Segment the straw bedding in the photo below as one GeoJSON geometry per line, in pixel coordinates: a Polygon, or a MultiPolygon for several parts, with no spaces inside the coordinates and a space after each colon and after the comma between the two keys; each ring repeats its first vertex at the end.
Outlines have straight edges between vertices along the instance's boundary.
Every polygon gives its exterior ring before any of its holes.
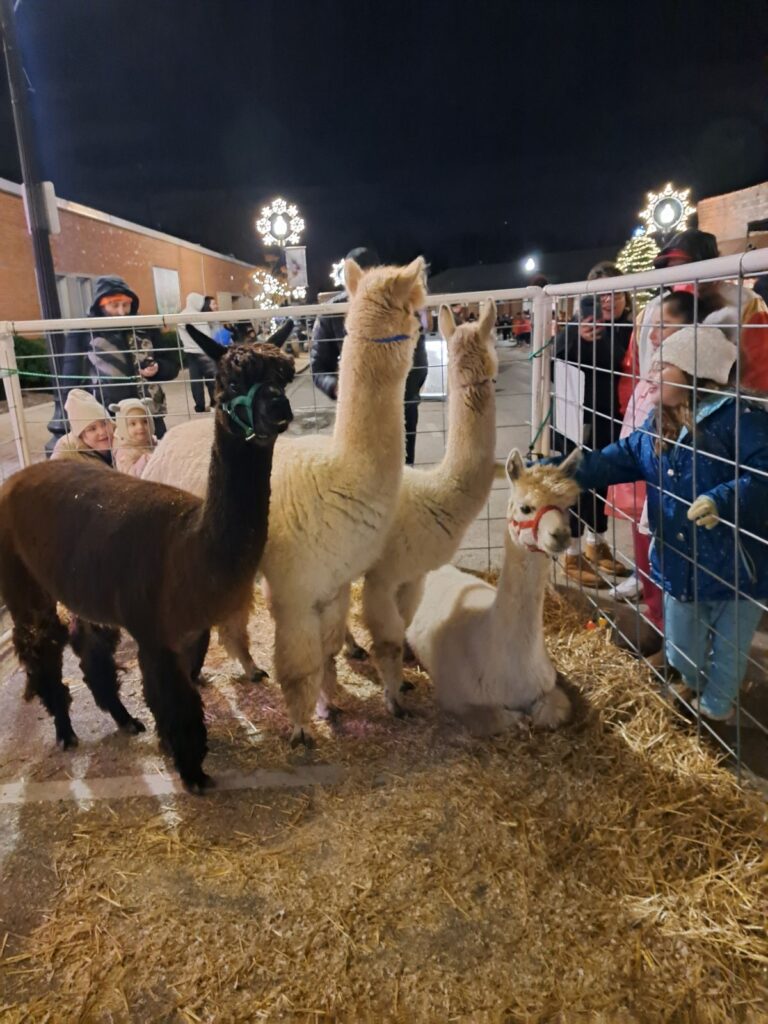
{"type": "MultiPolygon", "coordinates": [[[[29,934],[6,936],[0,968],[1,1020],[45,1022],[426,1021],[635,1024],[639,1022],[758,1022],[768,1020],[766,917],[768,902],[765,808],[759,796],[740,789],[712,752],[700,747],[651,688],[642,671],[600,631],[587,632],[580,614],[554,594],[546,606],[548,642],[559,669],[584,695],[575,723],[554,735],[516,735],[490,741],[469,740],[435,718],[426,677],[412,669],[414,719],[390,721],[369,669],[341,665],[345,717],[335,730],[322,726],[318,749],[312,756],[287,752],[288,729],[277,687],[238,684],[238,719],[214,679],[204,694],[211,721],[213,761],[233,768],[278,767],[305,759],[343,764],[345,780],[334,788],[295,791],[223,792],[203,798],[180,796],[161,808],[147,798],[57,809],[44,824],[51,848],[49,882],[30,894],[38,915],[29,934]]],[[[257,650],[269,650],[270,626],[262,608],[252,624],[257,650]]]]}

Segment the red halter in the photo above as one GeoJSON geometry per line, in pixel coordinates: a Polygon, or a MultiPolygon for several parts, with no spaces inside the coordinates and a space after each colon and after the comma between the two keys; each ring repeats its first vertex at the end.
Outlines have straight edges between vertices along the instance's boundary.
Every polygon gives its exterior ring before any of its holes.
{"type": "Polygon", "coordinates": [[[520,521],[512,518],[508,519],[508,523],[512,525],[518,535],[525,529],[532,529],[534,544],[525,544],[529,551],[547,554],[538,545],[538,530],[541,519],[548,511],[562,511],[558,506],[549,504],[541,507],[532,519],[520,521]]]}

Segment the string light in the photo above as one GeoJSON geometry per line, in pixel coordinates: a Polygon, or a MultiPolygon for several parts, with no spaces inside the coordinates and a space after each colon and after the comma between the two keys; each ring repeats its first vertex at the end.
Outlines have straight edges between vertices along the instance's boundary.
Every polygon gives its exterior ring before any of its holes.
{"type": "Polygon", "coordinates": [[[260,217],[256,220],[256,228],[266,246],[275,246],[294,245],[299,244],[300,238],[305,226],[305,220],[300,216],[297,205],[288,203],[283,199],[279,197],[272,201],[269,205],[262,208],[260,217]]]}

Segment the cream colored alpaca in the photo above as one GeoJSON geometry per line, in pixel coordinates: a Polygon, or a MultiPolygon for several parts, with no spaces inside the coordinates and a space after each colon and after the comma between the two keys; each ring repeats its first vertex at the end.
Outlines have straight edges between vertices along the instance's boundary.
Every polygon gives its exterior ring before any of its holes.
{"type": "Polygon", "coordinates": [[[396,716],[404,713],[398,699],[403,673],[403,643],[406,630],[419,603],[426,574],[452,559],[465,533],[486,502],[494,477],[495,427],[495,377],[498,367],[494,345],[495,305],[490,299],[484,306],[478,322],[457,326],[448,306],[440,308],[439,328],[448,345],[448,429],[445,455],[440,464],[430,470],[405,469],[395,516],[379,559],[366,573],[363,594],[363,619],[373,639],[371,654],[384,684],[387,708],[396,716]]]}
{"type": "Polygon", "coordinates": [[[578,497],[579,487],[570,475],[581,457],[577,450],[559,466],[535,466],[527,470],[517,449],[507,459],[507,473],[512,491],[508,507],[504,562],[497,588],[452,566],[445,566],[427,576],[424,594],[406,636],[417,658],[430,675],[440,707],[464,721],[472,731],[483,734],[501,731],[515,724],[530,720],[535,727],[554,728],[570,718],[571,706],[566,693],[556,684],[556,671],[548,655],[543,636],[543,603],[551,557],[566,549],[570,540],[567,509],[578,497]]]}
{"type": "MultiPolygon", "coordinates": [[[[270,532],[261,565],[275,622],[275,670],[284,692],[293,727],[292,742],[311,741],[308,725],[321,692],[325,706],[331,704],[335,688],[335,655],[343,644],[349,585],[377,559],[395,509],[404,462],[403,392],[420,326],[414,314],[426,301],[423,260],[419,258],[404,268],[382,267],[363,272],[353,260],[345,264],[345,281],[351,298],[340,365],[339,394],[333,437],[284,438],[276,445],[271,480],[270,532]]],[[[208,421],[194,421],[169,430],[144,473],[146,478],[170,482],[198,493],[207,477],[207,454],[202,443],[208,421]]],[[[219,627],[228,652],[248,667],[247,624],[250,607],[244,607],[236,618],[219,627]]]]}

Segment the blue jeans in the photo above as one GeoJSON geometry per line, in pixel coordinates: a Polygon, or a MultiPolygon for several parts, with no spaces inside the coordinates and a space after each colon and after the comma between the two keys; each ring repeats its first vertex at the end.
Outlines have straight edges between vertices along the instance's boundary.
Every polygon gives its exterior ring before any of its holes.
{"type": "Polygon", "coordinates": [[[668,663],[679,671],[688,686],[701,694],[709,708],[718,713],[726,713],[734,703],[746,670],[747,659],[752,640],[762,615],[762,609],[748,600],[711,602],[713,601],[684,602],[664,593],[664,622],[666,655],[668,663]]]}

